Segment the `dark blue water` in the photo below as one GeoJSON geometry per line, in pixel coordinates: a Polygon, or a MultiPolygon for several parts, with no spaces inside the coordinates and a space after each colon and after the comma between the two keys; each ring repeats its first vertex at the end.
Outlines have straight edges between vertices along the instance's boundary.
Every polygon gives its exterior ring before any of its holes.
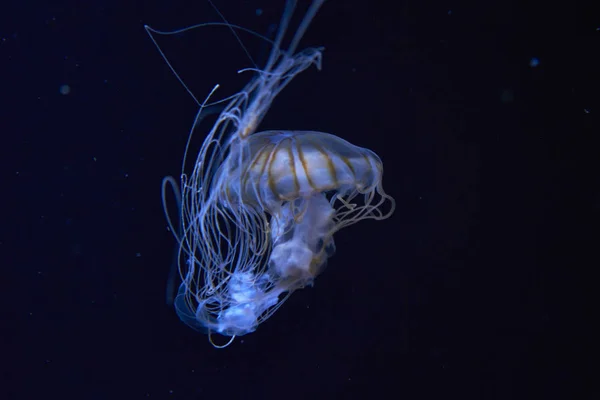
{"type": "MultiPolygon", "coordinates": [[[[260,129],[326,131],[377,153],[384,163],[384,187],[396,200],[396,211],[389,220],[360,222],[335,234],[336,252],[313,287],[296,292],[272,318],[222,351],[212,348],[205,336],[182,324],[164,298],[175,243],[163,215],[159,189],[163,176],[180,174],[183,150],[198,107],[166,66],[142,26],[167,30],[221,19],[207,1],[64,1],[7,1],[0,8],[0,158],[3,179],[0,248],[2,296],[0,338],[0,399],[381,399],[597,399],[585,385],[592,375],[585,364],[592,358],[584,342],[591,337],[591,278],[583,285],[581,278],[597,269],[597,257],[586,255],[599,238],[584,226],[598,214],[598,180],[591,134],[598,131],[598,20],[577,13],[573,4],[506,2],[425,2],[326,1],[299,47],[325,46],[322,70],[308,69],[280,94],[260,129]]],[[[219,82],[221,99],[238,91],[251,75],[235,71],[253,65],[228,29],[209,27],[157,40],[192,92],[201,100],[219,82]]],[[[283,1],[214,1],[228,21],[273,37],[283,8],[283,1]]],[[[239,34],[255,63],[264,63],[268,49],[263,41],[239,34]]],[[[204,136],[197,131],[189,146],[197,152],[204,136]]],[[[308,3],[302,0],[292,24],[297,24],[308,3]]]]}

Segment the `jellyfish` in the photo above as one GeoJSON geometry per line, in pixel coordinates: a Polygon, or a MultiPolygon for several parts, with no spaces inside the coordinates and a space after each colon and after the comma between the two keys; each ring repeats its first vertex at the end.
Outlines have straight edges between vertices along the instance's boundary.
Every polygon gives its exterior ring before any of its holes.
{"type": "MultiPolygon", "coordinates": [[[[271,51],[263,68],[249,68],[239,71],[252,73],[250,81],[241,91],[221,101],[211,102],[218,84],[201,104],[191,132],[199,125],[199,121],[219,107],[218,116],[200,148],[191,173],[185,171],[186,159],[190,152],[188,139],[180,182],[169,176],[163,182],[163,203],[170,227],[177,241],[177,268],[180,283],[172,302],[180,319],[191,328],[207,334],[212,345],[219,348],[227,346],[237,337],[252,333],[279,308],[294,291],[312,285],[335,252],[334,234],[341,229],[365,219],[383,220],[393,214],[394,199],[383,191],[383,162],[373,151],[360,147],[332,134],[314,131],[273,130],[257,132],[258,127],[277,95],[297,75],[311,66],[320,69],[323,49],[314,47],[297,51],[299,42],[324,0],[316,0],[311,3],[285,49],[282,44],[296,5],[296,1],[287,1],[274,41],[249,31],[271,44],[271,51]],[[177,221],[167,213],[166,191],[173,187],[177,201],[177,221]],[[216,333],[226,338],[225,344],[217,344],[213,338],[216,333]]],[[[179,32],[161,32],[146,26],[148,34],[170,34],[179,32]]],[[[246,29],[223,22],[233,31],[246,29]]]]}

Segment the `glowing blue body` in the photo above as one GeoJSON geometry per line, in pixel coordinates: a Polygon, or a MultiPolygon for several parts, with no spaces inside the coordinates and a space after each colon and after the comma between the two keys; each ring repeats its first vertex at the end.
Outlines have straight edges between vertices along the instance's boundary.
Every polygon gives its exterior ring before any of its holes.
{"type": "MultiPolygon", "coordinates": [[[[174,304],[180,319],[193,328],[209,334],[216,333],[232,338],[252,332],[275,311],[294,290],[311,285],[335,250],[333,235],[340,229],[364,219],[385,219],[393,212],[394,202],[382,189],[383,164],[376,154],[328,133],[308,131],[255,131],[277,95],[296,75],[312,65],[321,68],[322,49],[312,47],[296,53],[296,48],[306,29],[324,0],[315,0],[309,8],[286,50],[280,48],[296,3],[288,1],[269,59],[263,69],[251,68],[255,76],[240,92],[230,98],[202,145],[191,174],[182,173],[179,216],[181,220],[181,231],[176,235],[179,245],[179,272],[181,283],[174,304]],[[387,212],[381,210],[387,201],[387,212]]],[[[196,121],[202,118],[214,90],[201,106],[196,121]]],[[[165,178],[162,195],[169,184],[177,186],[173,178],[165,178]]],[[[164,33],[147,28],[149,33],[164,33]]],[[[243,28],[227,25],[233,29],[243,28]]]]}

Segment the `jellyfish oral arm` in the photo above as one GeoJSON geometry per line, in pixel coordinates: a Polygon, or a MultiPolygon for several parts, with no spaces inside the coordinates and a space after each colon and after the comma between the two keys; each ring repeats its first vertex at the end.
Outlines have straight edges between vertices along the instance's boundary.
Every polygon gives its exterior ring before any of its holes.
{"type": "MultiPolygon", "coordinates": [[[[284,206],[277,216],[273,216],[271,222],[273,248],[269,260],[269,268],[264,272],[254,271],[233,272],[227,286],[231,305],[221,311],[211,328],[220,333],[242,335],[254,331],[259,324],[260,317],[281,303],[281,295],[312,284],[314,279],[322,269],[328,259],[333,253],[333,239],[331,232],[334,211],[324,194],[317,193],[284,206]]],[[[204,304],[199,304],[201,309],[204,304]]]]}
{"type": "Polygon", "coordinates": [[[292,285],[299,288],[312,283],[313,279],[317,276],[331,252],[325,250],[333,248],[332,225],[332,219],[335,213],[325,195],[320,193],[315,193],[309,197],[299,199],[283,208],[279,216],[274,216],[271,223],[272,229],[273,250],[270,257],[269,266],[271,273],[280,279],[297,281],[292,285]]]}

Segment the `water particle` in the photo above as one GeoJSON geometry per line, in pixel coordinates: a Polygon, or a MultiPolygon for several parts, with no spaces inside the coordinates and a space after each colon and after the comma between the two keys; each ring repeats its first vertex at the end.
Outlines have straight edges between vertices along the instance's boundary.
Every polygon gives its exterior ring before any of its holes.
{"type": "Polygon", "coordinates": [[[540,61],[539,60],[537,57],[532,57],[529,63],[530,67],[534,68],[538,66],[540,61]]]}
{"type": "Polygon", "coordinates": [[[71,89],[69,85],[65,84],[60,86],[59,91],[62,95],[68,95],[71,91],[71,89]]]}

